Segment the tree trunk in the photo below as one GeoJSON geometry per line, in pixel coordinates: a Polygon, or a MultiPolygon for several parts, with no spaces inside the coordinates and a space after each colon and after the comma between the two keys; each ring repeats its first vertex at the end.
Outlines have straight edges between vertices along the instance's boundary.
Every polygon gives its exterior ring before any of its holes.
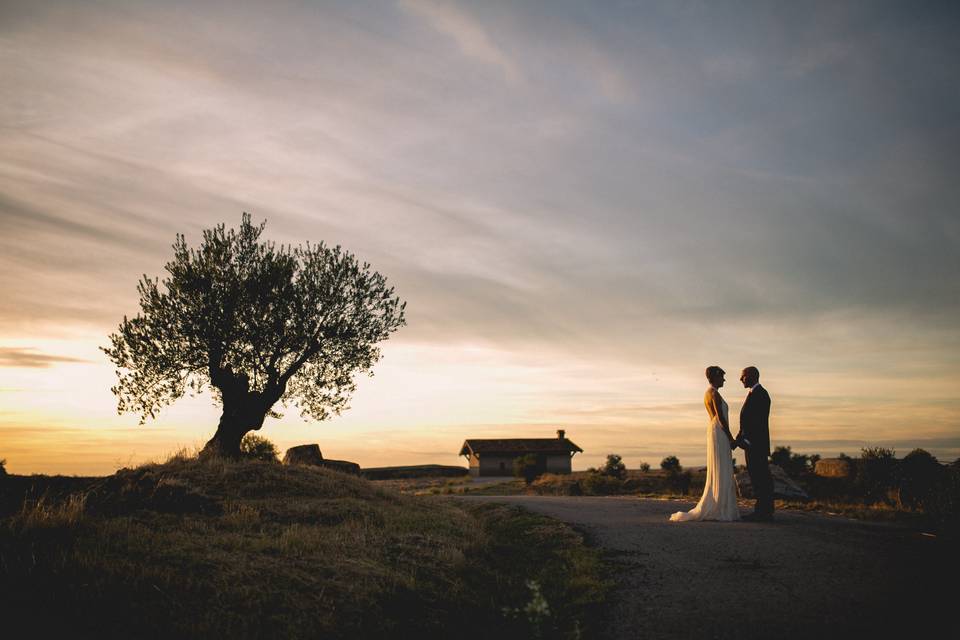
{"type": "Polygon", "coordinates": [[[250,431],[259,429],[262,425],[267,411],[251,406],[259,403],[247,402],[238,403],[225,403],[224,409],[215,434],[206,444],[199,454],[200,460],[205,460],[217,458],[238,459],[240,455],[240,444],[244,435],[250,431]]]}
{"type": "Polygon", "coordinates": [[[221,420],[215,434],[206,444],[199,454],[200,460],[206,460],[216,458],[238,459],[240,455],[240,443],[247,430],[232,421],[221,420]]]}

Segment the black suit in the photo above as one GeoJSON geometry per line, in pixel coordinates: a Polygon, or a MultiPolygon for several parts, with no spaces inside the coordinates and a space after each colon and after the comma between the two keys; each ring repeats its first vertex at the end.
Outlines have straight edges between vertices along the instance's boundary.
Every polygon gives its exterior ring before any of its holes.
{"type": "Polygon", "coordinates": [[[746,466],[756,498],[755,513],[766,516],[773,514],[773,481],[767,464],[770,453],[769,418],[771,403],[770,396],[762,386],[757,386],[746,398],[740,412],[740,431],[736,439],[741,443],[744,439],[750,442],[750,446],[745,446],[746,466]]]}

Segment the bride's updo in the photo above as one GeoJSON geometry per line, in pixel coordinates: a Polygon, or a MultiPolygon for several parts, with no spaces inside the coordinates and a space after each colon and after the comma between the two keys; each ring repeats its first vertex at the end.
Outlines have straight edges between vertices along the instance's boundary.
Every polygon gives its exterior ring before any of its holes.
{"type": "Polygon", "coordinates": [[[712,365],[707,367],[705,371],[705,375],[708,381],[712,383],[715,376],[725,374],[725,371],[720,367],[716,365],[712,365]]]}

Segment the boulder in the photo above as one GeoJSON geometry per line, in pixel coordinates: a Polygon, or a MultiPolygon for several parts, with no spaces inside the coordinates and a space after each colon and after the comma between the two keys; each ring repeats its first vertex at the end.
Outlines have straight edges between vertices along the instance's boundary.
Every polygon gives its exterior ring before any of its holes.
{"type": "MultiPolygon", "coordinates": [[[[773,481],[773,492],[775,498],[794,500],[808,500],[809,496],[780,466],[771,464],[769,468],[773,481]]],[[[743,471],[735,475],[739,495],[743,498],[755,498],[748,471],[743,471]]]]}
{"type": "Polygon", "coordinates": [[[853,476],[854,470],[850,460],[845,458],[828,458],[818,460],[815,467],[815,474],[822,477],[841,478],[847,478],[853,476]]]}
{"type": "Polygon", "coordinates": [[[306,445],[300,445],[289,448],[286,452],[282,462],[286,465],[301,464],[323,466],[324,460],[318,444],[308,444],[306,445]]]}
{"type": "Polygon", "coordinates": [[[349,461],[327,459],[323,459],[320,464],[321,466],[342,472],[360,475],[361,471],[360,467],[357,463],[349,461]]]}

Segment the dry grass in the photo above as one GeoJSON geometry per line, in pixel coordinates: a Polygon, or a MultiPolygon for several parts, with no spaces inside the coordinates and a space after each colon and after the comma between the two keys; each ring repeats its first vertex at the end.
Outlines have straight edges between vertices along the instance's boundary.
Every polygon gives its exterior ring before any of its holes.
{"type": "Polygon", "coordinates": [[[21,511],[10,520],[10,526],[21,534],[37,529],[53,529],[77,526],[83,521],[84,515],[86,496],[81,494],[72,494],[65,501],[56,502],[47,497],[42,497],[38,500],[25,500],[22,507],[21,511]]]}

